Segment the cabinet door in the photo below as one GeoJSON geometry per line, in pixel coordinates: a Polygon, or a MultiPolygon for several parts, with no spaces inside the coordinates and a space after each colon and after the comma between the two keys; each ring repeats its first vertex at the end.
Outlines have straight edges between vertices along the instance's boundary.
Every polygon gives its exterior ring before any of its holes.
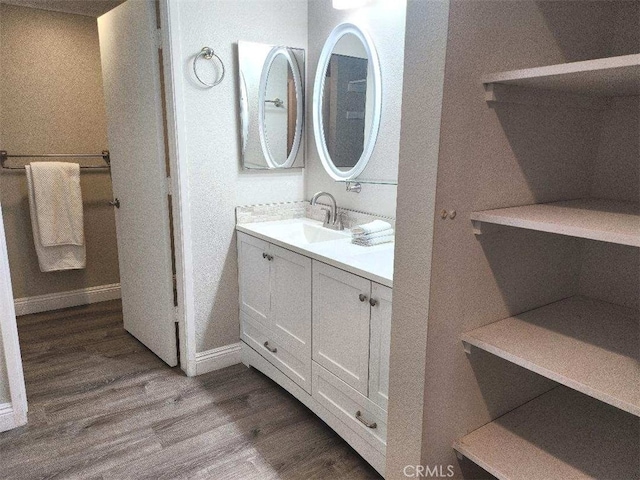
{"type": "Polygon", "coordinates": [[[270,262],[267,257],[269,244],[264,241],[239,232],[237,236],[238,251],[239,285],[240,309],[252,318],[269,328],[271,306],[270,277],[270,262]]]}
{"type": "Polygon", "coordinates": [[[271,329],[275,340],[286,346],[289,351],[295,354],[301,359],[310,359],[311,355],[311,286],[312,282],[311,265],[311,259],[271,244],[270,253],[273,259],[271,263],[271,329]]]}
{"type": "Polygon", "coordinates": [[[383,409],[387,411],[388,400],[389,366],[392,307],[392,289],[378,284],[373,283],[371,293],[371,330],[370,353],[369,390],[369,398],[383,409]]]}
{"type": "Polygon", "coordinates": [[[313,261],[313,359],[319,364],[367,397],[368,383],[369,349],[369,324],[370,310],[369,299],[371,282],[365,279],[319,262],[313,261]]]}

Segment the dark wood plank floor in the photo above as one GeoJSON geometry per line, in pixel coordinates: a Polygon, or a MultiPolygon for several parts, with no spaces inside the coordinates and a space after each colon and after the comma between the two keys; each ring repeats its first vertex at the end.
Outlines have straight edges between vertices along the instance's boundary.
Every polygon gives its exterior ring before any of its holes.
{"type": "Polygon", "coordinates": [[[29,422],[27,426],[0,434],[0,479],[239,479],[378,479],[378,474],[334,432],[293,397],[259,372],[239,365],[193,378],[186,378],[179,369],[167,367],[123,329],[120,302],[115,301],[22,317],[18,321],[29,404],[29,422]]]}

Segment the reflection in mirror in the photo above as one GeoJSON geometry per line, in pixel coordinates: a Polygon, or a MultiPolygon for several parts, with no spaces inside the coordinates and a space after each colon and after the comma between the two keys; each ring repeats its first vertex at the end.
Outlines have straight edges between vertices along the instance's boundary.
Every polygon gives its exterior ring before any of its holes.
{"type": "Polygon", "coordinates": [[[304,166],[303,129],[303,106],[304,50],[239,41],[238,48],[240,75],[240,111],[242,130],[243,167],[249,169],[295,168],[304,166]]]}
{"type": "Polygon", "coordinates": [[[363,152],[366,139],[367,128],[365,123],[368,116],[370,122],[371,114],[367,115],[367,90],[371,90],[368,72],[369,68],[367,55],[362,44],[357,37],[351,34],[345,34],[337,43],[331,55],[329,63],[325,73],[325,80],[323,104],[323,112],[324,134],[328,152],[335,166],[342,171],[351,170],[358,162],[363,152]]]}
{"type": "Polygon", "coordinates": [[[321,54],[315,81],[313,113],[316,142],[323,165],[330,176],[337,180],[354,178],[363,171],[373,151],[380,121],[381,99],[379,62],[373,44],[367,35],[353,24],[341,24],[331,33],[324,46],[321,54]]]}

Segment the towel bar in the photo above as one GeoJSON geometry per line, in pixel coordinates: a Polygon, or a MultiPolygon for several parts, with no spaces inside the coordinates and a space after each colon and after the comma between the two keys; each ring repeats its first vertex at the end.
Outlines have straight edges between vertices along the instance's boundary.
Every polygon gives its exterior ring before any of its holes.
{"type": "Polygon", "coordinates": [[[107,165],[102,166],[81,166],[80,169],[99,169],[110,168],[110,153],[108,150],[104,150],[99,154],[9,154],[4,150],[0,150],[0,168],[8,170],[24,170],[25,166],[17,167],[5,166],[6,161],[10,158],[102,158],[107,165]]]}

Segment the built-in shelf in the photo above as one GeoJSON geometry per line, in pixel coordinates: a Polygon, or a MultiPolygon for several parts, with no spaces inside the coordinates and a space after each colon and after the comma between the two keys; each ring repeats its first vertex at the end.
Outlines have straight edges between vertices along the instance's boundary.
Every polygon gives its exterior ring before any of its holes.
{"type": "Polygon", "coordinates": [[[640,247],[640,204],[597,199],[582,199],[576,200],[522,206],[475,212],[470,213],[476,235],[483,232],[483,223],[494,224],[552,233],[636,247],[640,247]]]}
{"type": "Polygon", "coordinates": [[[538,397],[463,437],[454,444],[455,450],[483,468],[500,480],[601,479],[637,479],[640,466],[640,421],[627,413],[569,389],[560,386],[538,397]]]}
{"type": "Polygon", "coordinates": [[[640,95],[640,54],[628,55],[546,66],[494,73],[483,76],[482,81],[485,85],[496,84],[509,85],[546,90],[554,90],[592,96],[619,96],[640,95]]]}
{"type": "Polygon", "coordinates": [[[572,297],[561,301],[487,325],[462,335],[463,342],[489,352],[534,372],[640,417],[640,366],[638,359],[640,353],[639,324],[640,313],[635,310],[583,297],[572,297]]]}

